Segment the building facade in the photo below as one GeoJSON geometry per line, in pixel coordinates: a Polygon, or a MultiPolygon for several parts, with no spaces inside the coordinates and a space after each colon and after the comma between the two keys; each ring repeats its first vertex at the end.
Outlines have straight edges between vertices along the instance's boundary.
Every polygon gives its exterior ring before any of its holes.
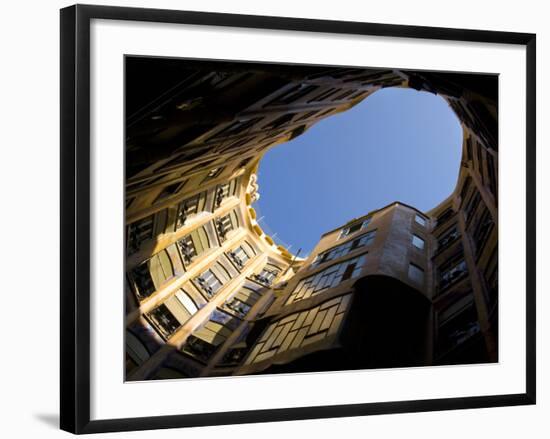
{"type": "Polygon", "coordinates": [[[469,363],[498,361],[498,214],[497,93],[495,77],[387,70],[189,61],[127,57],[126,72],[126,380],[133,380],[469,363]],[[269,149],[302,134],[320,120],[353,107],[381,87],[409,87],[441,94],[462,121],[464,139],[458,186],[439,206],[425,213],[397,201],[324,234],[310,256],[303,260],[279,245],[261,229],[253,205],[259,196],[256,172],[261,156],[269,149]]]}

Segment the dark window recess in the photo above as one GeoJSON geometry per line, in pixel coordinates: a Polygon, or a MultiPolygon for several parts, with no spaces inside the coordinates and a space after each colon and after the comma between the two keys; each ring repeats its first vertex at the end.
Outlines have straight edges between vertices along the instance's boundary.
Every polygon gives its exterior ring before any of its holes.
{"type": "Polygon", "coordinates": [[[183,352],[188,354],[196,358],[200,361],[206,363],[210,358],[216,351],[217,347],[195,336],[191,335],[188,338],[185,344],[182,349],[183,352]]]}
{"type": "Polygon", "coordinates": [[[207,153],[207,149],[202,146],[197,147],[187,147],[182,154],[180,154],[174,158],[174,159],[167,163],[161,168],[164,170],[174,168],[187,163],[196,159],[207,153]]]}
{"type": "Polygon", "coordinates": [[[487,264],[487,268],[484,273],[484,277],[486,281],[488,288],[489,303],[490,309],[490,313],[495,314],[497,306],[498,298],[498,247],[495,247],[489,258],[489,260],[487,264]]]}
{"type": "Polygon", "coordinates": [[[352,278],[353,273],[355,268],[357,264],[356,263],[352,263],[347,265],[345,270],[342,276],[342,282],[351,278],[352,278]]]}
{"type": "Polygon", "coordinates": [[[319,102],[324,100],[331,96],[340,91],[340,89],[334,88],[330,88],[332,89],[325,90],[321,93],[309,100],[308,102],[319,102]]]}
{"type": "Polygon", "coordinates": [[[316,118],[320,118],[329,114],[333,112],[334,108],[329,108],[329,109],[322,111],[324,112],[319,113],[318,117],[316,118]]]}
{"type": "Polygon", "coordinates": [[[472,144],[473,142],[471,137],[468,137],[467,141],[466,139],[466,146],[467,160],[472,160],[473,158],[472,148],[472,144]]]}
{"type": "Polygon", "coordinates": [[[190,264],[197,256],[197,252],[192,239],[191,235],[188,235],[181,239],[182,240],[177,241],[177,245],[181,253],[185,263],[190,264]]]}
{"type": "Polygon", "coordinates": [[[144,262],[132,270],[132,276],[134,283],[136,287],[136,293],[139,299],[144,299],[148,297],[155,291],[155,287],[150,273],[148,263],[144,262]]]}
{"type": "Polygon", "coordinates": [[[167,338],[171,335],[181,326],[179,322],[164,304],[162,304],[156,308],[152,311],[147,314],[148,319],[152,321],[153,325],[160,329],[164,337],[167,338]]]}
{"type": "Polygon", "coordinates": [[[157,203],[173,196],[177,194],[185,184],[185,182],[181,182],[181,181],[169,185],[164,187],[155,200],[154,203],[157,203]]]}
{"type": "Polygon", "coordinates": [[[332,101],[337,101],[342,100],[354,93],[355,90],[351,89],[353,90],[348,90],[332,99],[332,101]]]}
{"type": "Polygon", "coordinates": [[[457,227],[455,226],[448,231],[440,237],[438,238],[437,247],[437,251],[439,252],[443,250],[458,239],[460,236],[460,234],[457,227]]]}
{"type": "Polygon", "coordinates": [[[475,244],[476,256],[479,258],[487,241],[494,224],[492,217],[487,209],[484,210],[475,228],[472,236],[475,244]]]}
{"type": "Polygon", "coordinates": [[[233,331],[240,325],[240,321],[233,316],[225,312],[216,309],[211,313],[209,320],[219,324],[233,331]]]}
{"type": "Polygon", "coordinates": [[[470,199],[464,211],[465,216],[467,221],[469,222],[473,216],[481,200],[481,196],[480,196],[479,192],[476,191],[472,197],[470,199]]]}
{"type": "Polygon", "coordinates": [[[463,260],[457,263],[452,265],[451,268],[446,269],[441,272],[439,282],[439,287],[440,291],[444,290],[456,282],[464,277],[467,273],[467,269],[466,262],[463,260]]]}
{"type": "Polygon", "coordinates": [[[225,307],[232,311],[240,317],[242,318],[246,316],[246,314],[250,311],[251,307],[250,305],[241,301],[237,298],[231,298],[225,305],[225,307]]]}
{"type": "Polygon", "coordinates": [[[371,82],[375,80],[378,80],[386,76],[394,76],[393,71],[389,70],[379,71],[381,70],[373,70],[368,73],[357,76],[354,76],[344,80],[344,82],[371,82]]]}
{"type": "Polygon", "coordinates": [[[254,139],[254,137],[244,137],[244,138],[237,139],[239,140],[233,142],[228,145],[222,145],[222,148],[219,150],[225,152],[235,149],[236,149],[248,143],[254,139]]]}
{"type": "Polygon", "coordinates": [[[304,114],[297,119],[296,120],[297,122],[309,119],[317,113],[317,111],[311,111],[304,114]]]}
{"type": "Polygon", "coordinates": [[[289,124],[293,120],[294,114],[290,113],[287,113],[271,122],[267,124],[264,128],[268,128],[275,129],[289,124]]]}
{"type": "Polygon", "coordinates": [[[482,149],[482,145],[478,143],[477,146],[477,153],[478,171],[482,178],[482,183],[485,184],[485,180],[486,180],[483,163],[483,159],[482,157],[483,153],[482,149]]]}
{"type": "Polygon", "coordinates": [[[242,168],[247,166],[245,165],[248,165],[253,158],[254,157],[249,157],[244,159],[239,163],[238,168],[242,168]]]}
{"type": "Polygon", "coordinates": [[[439,226],[443,224],[449,220],[449,219],[453,218],[455,213],[452,208],[448,208],[440,215],[436,218],[436,225],[439,226]]]}
{"type": "Polygon", "coordinates": [[[127,226],[127,254],[129,255],[137,252],[143,242],[149,240],[153,238],[154,222],[154,216],[152,215],[137,221],[127,226]]]}
{"type": "Polygon", "coordinates": [[[471,178],[467,178],[461,190],[460,197],[461,195],[461,200],[463,203],[466,198],[471,184],[471,178]]]}
{"type": "Polygon", "coordinates": [[[362,225],[362,223],[359,223],[354,225],[350,227],[349,228],[348,235],[352,234],[361,229],[362,225]]]}
{"type": "Polygon", "coordinates": [[[145,188],[147,186],[151,186],[156,183],[158,182],[166,176],[164,175],[160,175],[162,176],[159,176],[140,181],[127,184],[126,189],[127,192],[131,192],[136,191],[136,190],[145,188]]]}
{"type": "MultiPolygon", "coordinates": [[[[330,77],[334,78],[335,79],[341,79],[347,76],[356,75],[358,71],[363,73],[364,69],[358,69],[360,70],[353,68],[349,69],[343,68],[339,68],[337,69],[336,69],[330,73],[330,77]]],[[[327,74],[323,74],[323,76],[328,76],[327,75],[327,74]]],[[[317,76],[322,77],[321,74],[317,76]]]]}
{"type": "Polygon", "coordinates": [[[248,351],[248,347],[237,347],[229,350],[223,357],[220,364],[230,366],[239,365],[246,355],[248,351]]]}
{"type": "Polygon", "coordinates": [[[499,199],[498,198],[497,177],[494,158],[491,153],[487,152],[486,156],[487,158],[487,163],[489,178],[489,186],[492,194],[495,200],[499,199]]]}
{"type": "Polygon", "coordinates": [[[472,337],[480,332],[480,327],[476,310],[473,303],[465,309],[441,325],[438,331],[438,349],[440,356],[461,345],[472,337]]]}
{"type": "Polygon", "coordinates": [[[262,120],[263,119],[260,117],[244,120],[237,120],[233,122],[223,129],[214,135],[212,138],[218,138],[224,136],[231,136],[239,134],[251,128],[258,122],[262,120]]]}
{"type": "Polygon", "coordinates": [[[285,93],[283,95],[279,96],[269,103],[268,105],[280,105],[289,104],[296,101],[312,92],[318,88],[318,86],[301,84],[293,87],[285,93]]]}

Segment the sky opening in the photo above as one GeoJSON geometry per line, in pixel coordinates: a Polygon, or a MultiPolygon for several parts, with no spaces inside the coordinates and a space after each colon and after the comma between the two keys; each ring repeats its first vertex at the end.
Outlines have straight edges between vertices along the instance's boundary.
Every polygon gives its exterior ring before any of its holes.
{"type": "Polygon", "coordinates": [[[352,219],[396,201],[411,205],[423,211],[430,210],[450,195],[456,186],[461,156],[462,132],[458,118],[443,98],[429,93],[403,88],[387,88],[376,92],[349,111],[329,117],[318,123],[300,136],[267,152],[260,162],[258,176],[260,199],[255,205],[262,228],[280,244],[287,245],[294,254],[301,248],[300,257],[309,254],[323,233],[340,226],[352,219]]]}

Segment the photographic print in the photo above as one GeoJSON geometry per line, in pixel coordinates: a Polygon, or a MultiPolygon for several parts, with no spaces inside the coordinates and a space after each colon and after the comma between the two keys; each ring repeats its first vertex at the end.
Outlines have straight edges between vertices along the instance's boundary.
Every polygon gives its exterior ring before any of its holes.
{"type": "Polygon", "coordinates": [[[371,67],[289,64],[131,56],[125,56],[125,292],[125,381],[130,381],[488,363],[498,362],[498,75],[371,67]]]}

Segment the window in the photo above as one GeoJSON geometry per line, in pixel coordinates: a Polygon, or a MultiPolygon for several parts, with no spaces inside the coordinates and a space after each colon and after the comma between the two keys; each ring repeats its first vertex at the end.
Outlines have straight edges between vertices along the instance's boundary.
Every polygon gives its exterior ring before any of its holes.
{"type": "Polygon", "coordinates": [[[268,128],[275,129],[279,128],[285,125],[289,125],[294,117],[294,113],[287,113],[268,123],[264,128],[268,128]]]}
{"type": "Polygon", "coordinates": [[[248,260],[255,254],[251,246],[246,242],[245,242],[239,246],[235,249],[228,252],[228,255],[235,264],[237,268],[242,269],[248,260]]]}
{"type": "Polygon", "coordinates": [[[258,122],[262,120],[261,116],[256,118],[254,118],[247,120],[237,120],[233,122],[223,129],[214,135],[213,138],[218,138],[224,136],[231,136],[236,135],[242,133],[246,130],[250,129],[258,122]]]}
{"type": "Polygon", "coordinates": [[[463,186],[461,190],[461,200],[463,201],[466,199],[469,189],[471,185],[471,179],[472,178],[468,177],[463,186]]]}
{"type": "Polygon", "coordinates": [[[452,208],[447,208],[443,213],[439,215],[436,219],[437,226],[439,226],[454,217],[454,212],[452,208]]]}
{"type": "Polygon", "coordinates": [[[225,309],[241,318],[245,316],[256,302],[261,298],[260,294],[255,290],[251,288],[245,286],[240,289],[237,293],[224,304],[225,309]]]}
{"type": "Polygon", "coordinates": [[[195,331],[187,340],[182,349],[183,352],[194,357],[200,361],[206,363],[237,327],[240,323],[240,320],[229,314],[218,309],[212,312],[208,321],[200,328],[195,331]]]}
{"type": "Polygon", "coordinates": [[[199,213],[205,210],[206,192],[202,192],[188,199],[183,201],[178,205],[178,209],[176,223],[176,230],[182,227],[191,216],[199,213]]]}
{"type": "Polygon", "coordinates": [[[126,330],[126,335],[125,339],[126,345],[126,373],[127,375],[150,358],[150,354],[145,346],[137,336],[133,334],[130,330],[126,330]]]}
{"type": "Polygon", "coordinates": [[[354,93],[354,91],[356,90],[352,89],[344,92],[332,99],[332,101],[336,101],[341,100],[349,96],[354,93]]]}
{"type": "Polygon", "coordinates": [[[483,154],[483,149],[482,145],[478,143],[477,146],[477,164],[479,172],[482,178],[482,184],[485,184],[485,176],[483,162],[483,158],[482,160],[483,154]]]}
{"type": "Polygon", "coordinates": [[[235,141],[229,143],[229,144],[225,143],[221,145],[219,152],[228,152],[232,150],[235,150],[244,145],[254,140],[256,138],[252,137],[246,137],[242,138],[243,137],[239,138],[235,141]]]}
{"type": "Polygon", "coordinates": [[[239,223],[237,214],[235,210],[230,212],[230,213],[215,220],[215,224],[218,235],[220,242],[224,242],[227,238],[228,233],[233,230],[237,229],[239,227],[239,223]]]}
{"type": "Polygon", "coordinates": [[[480,256],[486,244],[494,225],[493,219],[488,210],[484,208],[476,225],[475,226],[472,236],[475,246],[476,256],[480,256]]]}
{"type": "Polygon", "coordinates": [[[423,284],[424,282],[424,270],[418,266],[412,263],[409,264],[408,274],[409,278],[413,281],[419,284],[423,284]]]}
{"type": "Polygon", "coordinates": [[[253,275],[254,280],[258,282],[267,287],[271,286],[276,277],[279,275],[280,270],[276,267],[270,264],[268,264],[261,270],[262,271],[258,274],[253,275]]]}
{"type": "Polygon", "coordinates": [[[163,283],[175,275],[171,259],[166,250],[162,250],[162,251],[154,255],[148,260],[140,264],[131,271],[131,275],[134,284],[134,288],[139,299],[143,299],[150,296],[155,291],[160,288],[163,283]]]}
{"type": "Polygon", "coordinates": [[[413,234],[412,239],[412,244],[419,249],[424,249],[425,241],[421,238],[418,236],[413,234]]]}
{"type": "Polygon", "coordinates": [[[425,227],[427,222],[425,218],[417,214],[416,213],[415,218],[416,223],[417,223],[422,226],[425,227]]]}
{"type": "Polygon", "coordinates": [[[323,302],[314,307],[290,314],[268,325],[250,351],[244,364],[257,363],[288,351],[305,347],[325,340],[325,338],[337,334],[341,327],[346,312],[351,302],[351,294],[346,294],[323,302]]]}
{"type": "Polygon", "coordinates": [[[166,199],[171,197],[175,195],[182,189],[186,182],[186,181],[181,182],[181,181],[166,186],[164,187],[163,188],[155,200],[153,204],[155,204],[166,199]]]}
{"type": "Polygon", "coordinates": [[[195,335],[190,335],[182,348],[182,352],[192,356],[197,359],[201,360],[203,362],[207,362],[210,357],[216,352],[217,346],[210,343],[206,341],[199,337],[193,336],[195,335]]]}
{"type": "Polygon", "coordinates": [[[342,229],[341,231],[338,239],[340,239],[348,236],[355,233],[360,230],[361,230],[367,227],[371,221],[370,217],[361,222],[357,222],[353,224],[342,229]]]}
{"type": "Polygon", "coordinates": [[[477,313],[475,306],[473,295],[470,293],[437,313],[437,319],[439,326],[437,333],[437,350],[439,355],[444,355],[454,348],[460,345],[472,337],[480,332],[480,328],[477,313]]]}
{"type": "Polygon", "coordinates": [[[143,242],[149,240],[153,238],[154,222],[154,215],[149,216],[130,224],[127,228],[127,254],[129,255],[137,252],[143,242]]]}
{"type": "Polygon", "coordinates": [[[234,250],[229,252],[228,253],[232,261],[236,264],[239,269],[242,269],[246,263],[250,258],[250,257],[247,253],[243,248],[241,245],[234,250]]]}
{"type": "Polygon", "coordinates": [[[305,120],[309,119],[317,113],[317,110],[313,111],[311,111],[301,115],[300,117],[296,119],[296,122],[305,120]]]}
{"type": "Polygon", "coordinates": [[[205,181],[213,179],[219,176],[222,172],[224,168],[225,167],[218,167],[211,169],[206,175],[203,181],[205,181]]]}
{"type": "Polygon", "coordinates": [[[456,226],[453,226],[452,228],[447,231],[442,235],[438,238],[438,251],[441,251],[460,237],[460,234],[456,226]]]}
{"type": "Polygon", "coordinates": [[[469,222],[473,216],[477,208],[480,203],[481,199],[480,193],[476,191],[472,197],[470,199],[466,207],[465,206],[464,214],[466,218],[467,221],[469,222]]]}
{"type": "Polygon", "coordinates": [[[242,168],[247,167],[245,166],[249,164],[254,157],[249,157],[242,160],[241,161],[238,166],[238,168],[242,168]]]}
{"type": "Polygon", "coordinates": [[[487,159],[487,164],[489,179],[489,186],[492,194],[496,201],[497,197],[498,199],[497,179],[495,163],[493,156],[488,150],[486,155],[487,159]]]}
{"type": "Polygon", "coordinates": [[[312,268],[317,266],[328,261],[342,257],[353,251],[362,247],[370,245],[374,241],[376,230],[368,232],[367,233],[353,240],[340,245],[335,247],[320,254],[316,257],[311,266],[312,268]]]}
{"type": "Polygon", "coordinates": [[[162,304],[147,314],[147,318],[164,338],[168,338],[181,326],[180,323],[169,310],[167,306],[162,304]]]}
{"type": "Polygon", "coordinates": [[[234,195],[236,190],[236,179],[234,179],[229,182],[218,186],[216,188],[214,202],[214,209],[218,208],[223,202],[226,199],[234,195]]]}
{"type": "Polygon", "coordinates": [[[471,137],[468,137],[467,141],[466,139],[466,146],[467,158],[468,160],[472,160],[473,155],[472,154],[472,141],[471,137]]]}
{"type": "Polygon", "coordinates": [[[337,93],[341,90],[337,88],[329,88],[331,89],[325,90],[318,95],[309,100],[308,102],[320,102],[337,93]]]}
{"type": "Polygon", "coordinates": [[[297,100],[315,90],[319,87],[317,86],[303,84],[299,84],[291,88],[287,91],[273,100],[267,105],[278,105],[289,104],[297,100]]]}
{"type": "Polygon", "coordinates": [[[208,298],[212,298],[216,293],[223,285],[220,280],[213,271],[210,269],[204,272],[199,276],[194,279],[196,285],[206,294],[208,298]]]}
{"type": "Polygon", "coordinates": [[[288,300],[287,304],[302,300],[318,294],[328,289],[336,286],[342,282],[349,279],[356,278],[360,273],[366,261],[366,254],[331,266],[313,275],[307,277],[299,281],[288,300]]]}
{"type": "Polygon", "coordinates": [[[159,289],[163,283],[174,276],[174,269],[169,255],[166,249],[165,249],[151,257],[147,263],[151,277],[156,288],[159,289]]]}
{"type": "Polygon", "coordinates": [[[200,227],[184,237],[177,242],[177,246],[180,252],[185,264],[189,264],[195,260],[197,256],[201,255],[202,253],[210,248],[208,236],[204,227],[200,227]]]}
{"type": "Polygon", "coordinates": [[[439,285],[440,291],[448,287],[456,282],[467,274],[467,268],[465,260],[461,260],[457,263],[451,264],[450,268],[445,269],[441,271],[440,276],[439,285]]]}
{"type": "Polygon", "coordinates": [[[139,299],[144,299],[150,296],[155,290],[155,286],[152,279],[148,266],[147,262],[144,262],[132,270],[132,276],[135,287],[136,293],[139,299]]]}
{"type": "Polygon", "coordinates": [[[194,285],[202,292],[205,297],[209,299],[213,297],[221,287],[231,279],[231,276],[229,272],[222,263],[218,260],[207,270],[193,280],[194,285]]]}

